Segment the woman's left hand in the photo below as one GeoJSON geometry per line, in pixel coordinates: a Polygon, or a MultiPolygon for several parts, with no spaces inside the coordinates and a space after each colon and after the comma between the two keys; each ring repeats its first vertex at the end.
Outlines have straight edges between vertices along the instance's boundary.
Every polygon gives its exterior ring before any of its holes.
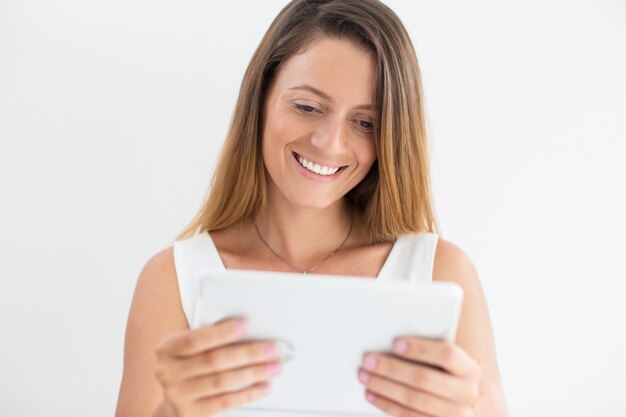
{"type": "Polygon", "coordinates": [[[482,373],[480,365],[458,345],[444,342],[412,337],[397,338],[393,348],[394,356],[376,352],[369,352],[364,355],[362,366],[359,370],[359,379],[366,387],[366,397],[374,405],[389,415],[400,417],[476,417],[472,407],[479,395],[479,385],[482,373]]]}

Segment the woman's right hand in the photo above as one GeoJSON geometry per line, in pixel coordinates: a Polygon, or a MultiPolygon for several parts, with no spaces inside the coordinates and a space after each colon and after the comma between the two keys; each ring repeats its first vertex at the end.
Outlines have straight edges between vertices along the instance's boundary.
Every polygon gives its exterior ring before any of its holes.
{"type": "Polygon", "coordinates": [[[173,334],[162,341],[157,348],[156,376],[164,389],[164,406],[177,417],[207,417],[216,416],[222,411],[239,406],[258,399],[269,393],[270,385],[268,379],[280,373],[282,366],[273,341],[255,341],[235,343],[247,334],[247,322],[245,318],[237,318],[218,322],[212,325],[186,330],[173,334]]]}

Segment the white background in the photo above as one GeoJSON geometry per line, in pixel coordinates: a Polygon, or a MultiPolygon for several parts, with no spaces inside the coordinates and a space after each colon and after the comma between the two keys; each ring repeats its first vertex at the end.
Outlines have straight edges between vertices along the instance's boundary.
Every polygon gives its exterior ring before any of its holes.
{"type": "MultiPolygon", "coordinates": [[[[122,0],[96,1],[0,0],[0,416],[112,416],[121,377],[124,329],[136,278],[147,259],[169,244],[200,207],[229,121],[243,73],[257,43],[285,1],[204,1],[122,0]]],[[[626,311],[626,165],[626,2],[619,0],[430,1],[388,0],[411,34],[422,68],[431,139],[435,204],[444,237],[467,251],[479,271],[493,321],[502,376],[512,416],[626,416],[626,343],[624,334],[626,311]]]]}

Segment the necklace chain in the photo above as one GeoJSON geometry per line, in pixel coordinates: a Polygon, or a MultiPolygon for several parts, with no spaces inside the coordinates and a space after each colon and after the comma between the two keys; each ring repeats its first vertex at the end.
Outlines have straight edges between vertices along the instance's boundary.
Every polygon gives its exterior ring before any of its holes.
{"type": "Polygon", "coordinates": [[[349,231],[342,243],[335,250],[315,264],[315,265],[310,268],[302,270],[295,267],[272,249],[268,242],[262,237],[257,224],[255,220],[254,223],[257,234],[259,238],[264,244],[272,254],[281,260],[290,267],[295,270],[305,275],[311,272],[316,268],[323,262],[336,254],[344,245],[348,239],[351,234],[353,223],[354,217],[354,213],[352,213],[349,231]]]}

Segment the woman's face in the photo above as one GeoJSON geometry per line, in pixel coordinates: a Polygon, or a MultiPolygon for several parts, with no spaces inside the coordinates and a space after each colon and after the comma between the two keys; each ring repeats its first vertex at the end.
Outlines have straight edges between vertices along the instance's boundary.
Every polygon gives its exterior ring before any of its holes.
{"type": "Polygon", "coordinates": [[[293,204],[311,208],[325,208],[339,200],[365,177],[376,158],[373,128],[374,111],[372,105],[374,90],[375,63],[373,54],[364,52],[349,41],[326,38],[322,38],[310,44],[306,52],[294,56],[284,62],[276,77],[264,104],[264,122],[262,134],[262,149],[264,162],[270,177],[270,196],[280,193],[293,204]]]}

